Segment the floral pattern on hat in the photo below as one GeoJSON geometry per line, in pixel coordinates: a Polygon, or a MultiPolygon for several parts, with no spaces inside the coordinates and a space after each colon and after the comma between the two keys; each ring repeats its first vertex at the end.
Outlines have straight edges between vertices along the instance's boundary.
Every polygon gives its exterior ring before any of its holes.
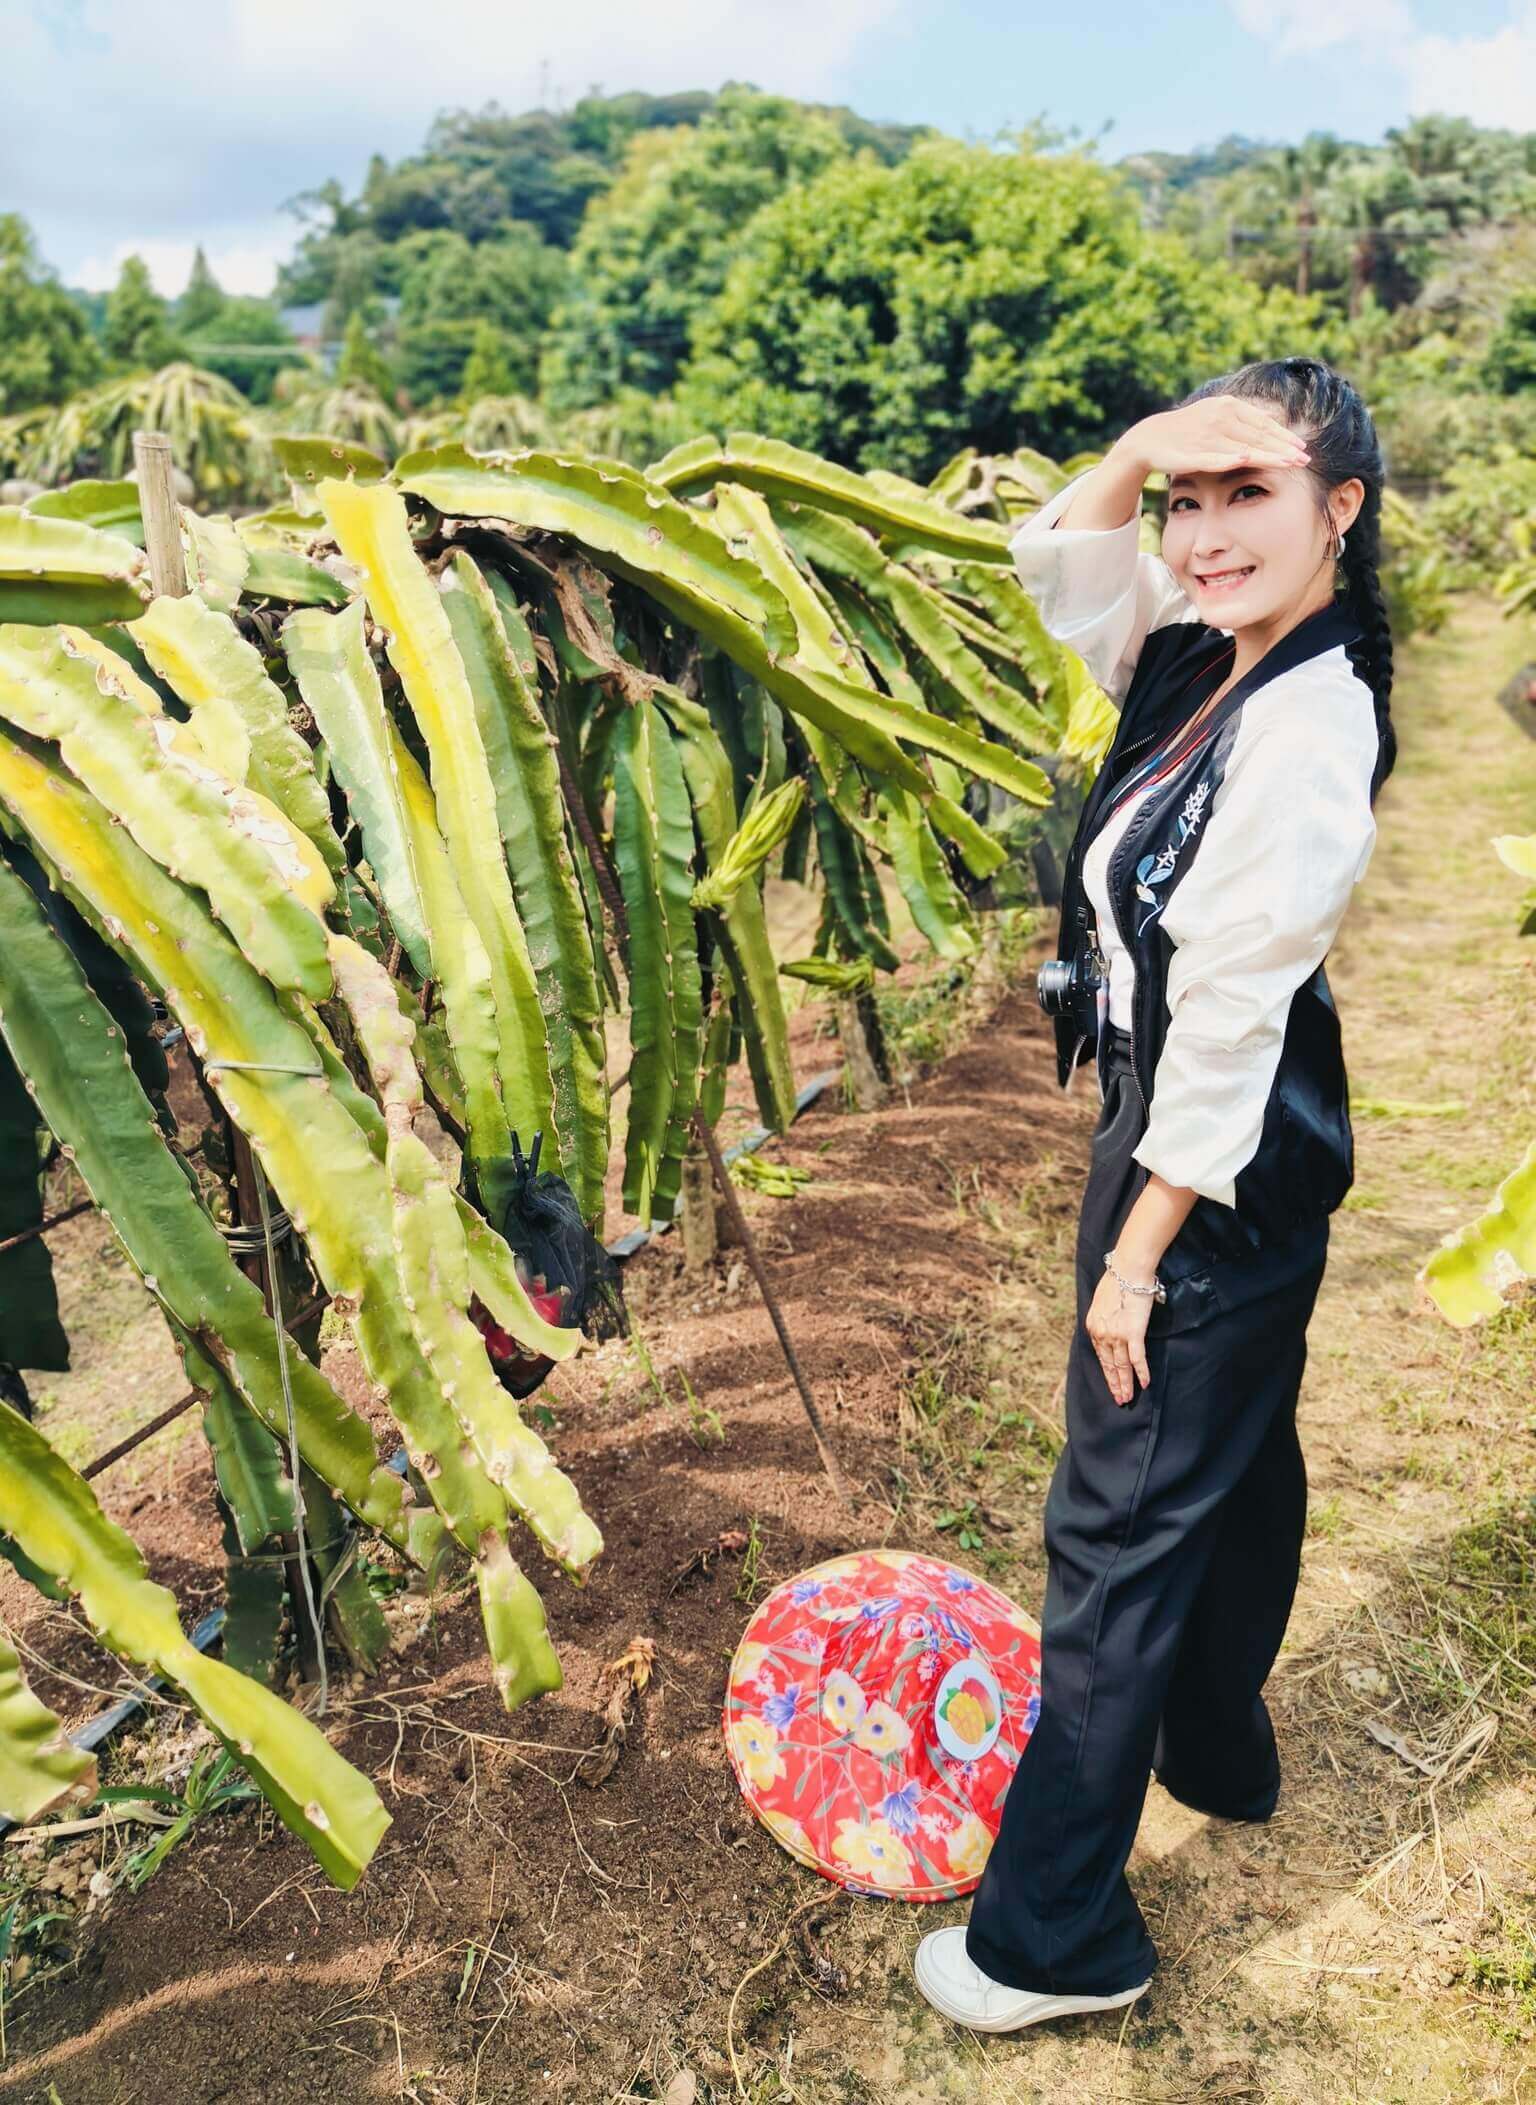
{"type": "Polygon", "coordinates": [[[742,1794],[772,1835],[800,1861],[856,1893],[917,1901],[953,1899],[975,1889],[995,1838],[1008,1786],[1040,1711],[1038,1629],[1031,1618],[990,1584],[943,1561],[914,1552],[879,1550],[837,1557],[785,1583],[758,1605],[731,1664],[722,1722],[728,1751],[742,1794]],[[992,1690],[1001,1701],[1001,1719],[993,1719],[992,1690]]]}

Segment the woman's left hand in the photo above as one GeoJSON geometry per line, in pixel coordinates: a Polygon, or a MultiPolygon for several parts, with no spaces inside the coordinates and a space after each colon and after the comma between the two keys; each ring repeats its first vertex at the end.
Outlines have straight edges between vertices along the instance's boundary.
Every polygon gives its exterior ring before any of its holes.
{"type": "Polygon", "coordinates": [[[1124,1293],[1107,1269],[1096,1289],[1083,1325],[1103,1370],[1112,1398],[1121,1407],[1134,1401],[1137,1380],[1144,1389],[1151,1381],[1144,1347],[1153,1296],[1124,1293]]]}

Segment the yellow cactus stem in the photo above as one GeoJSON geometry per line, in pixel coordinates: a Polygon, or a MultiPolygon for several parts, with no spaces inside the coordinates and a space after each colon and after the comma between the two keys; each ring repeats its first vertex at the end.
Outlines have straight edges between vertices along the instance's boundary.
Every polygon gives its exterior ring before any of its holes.
{"type": "MultiPolygon", "coordinates": [[[[437,1160],[413,1131],[412,1121],[422,1107],[421,1081],[412,1054],[413,1032],[388,978],[374,959],[348,937],[332,935],[332,963],[340,998],[346,1003],[384,1112],[388,1137],[386,1159],[392,1187],[395,1249],[413,1332],[481,1464],[550,1555],[575,1577],[602,1551],[602,1535],[581,1506],[578,1494],[495,1376],[481,1335],[467,1313],[471,1293],[469,1251],[450,1184],[437,1160]]],[[[545,1326],[554,1358],[566,1357],[580,1346],[579,1331],[545,1326]]]]}

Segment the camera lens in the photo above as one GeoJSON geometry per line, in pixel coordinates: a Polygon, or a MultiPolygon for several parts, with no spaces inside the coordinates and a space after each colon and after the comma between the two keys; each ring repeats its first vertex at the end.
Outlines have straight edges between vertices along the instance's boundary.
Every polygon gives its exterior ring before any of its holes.
{"type": "Polygon", "coordinates": [[[1045,962],[1038,968],[1036,993],[1038,1004],[1048,1015],[1064,1014],[1072,980],[1072,961],[1059,959],[1045,962]]]}

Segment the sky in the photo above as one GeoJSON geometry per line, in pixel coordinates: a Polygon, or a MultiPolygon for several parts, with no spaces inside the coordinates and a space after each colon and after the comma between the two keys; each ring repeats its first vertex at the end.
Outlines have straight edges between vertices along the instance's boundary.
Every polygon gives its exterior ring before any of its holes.
{"type": "Polygon", "coordinates": [[[1114,160],[1138,151],[1195,151],[1233,133],[1277,144],[1318,129],[1370,144],[1413,116],[1437,112],[1523,130],[1536,122],[1536,0],[1166,0],[1098,0],[1090,9],[1029,0],[769,0],[590,0],[562,9],[520,0],[175,0],[0,0],[0,40],[8,113],[0,127],[0,209],[21,212],[62,281],[92,290],[110,287],[126,254],[141,253],[163,293],[180,291],[199,241],[226,291],[266,293],[298,230],[285,201],[332,176],[354,192],[374,151],[395,159],[418,149],[437,110],[499,101],[507,109],[567,105],[586,91],[715,89],[728,79],[977,139],[1041,119],[1114,160]]]}

